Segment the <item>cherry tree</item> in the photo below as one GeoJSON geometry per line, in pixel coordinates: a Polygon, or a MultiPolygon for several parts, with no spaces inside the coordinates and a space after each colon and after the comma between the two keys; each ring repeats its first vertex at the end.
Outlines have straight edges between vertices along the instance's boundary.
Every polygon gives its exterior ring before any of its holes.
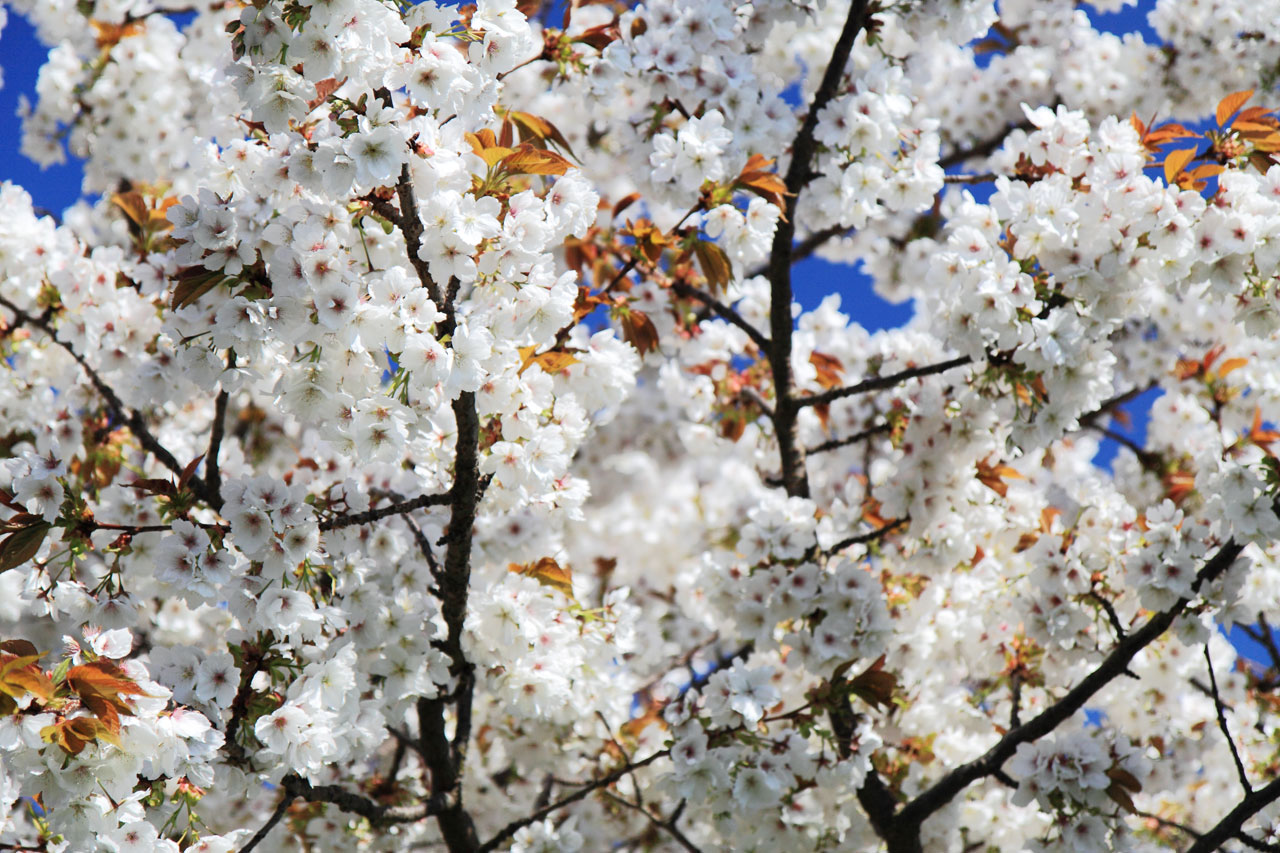
{"type": "Polygon", "coordinates": [[[1280,369],[1280,1],[1157,0],[1148,17],[1161,43],[1098,31],[1088,17],[1126,4],[1061,0],[655,0],[637,5],[486,0],[471,8],[392,0],[16,0],[50,51],[20,123],[24,152],[43,163],[83,158],[85,200],[54,218],[17,185],[0,184],[0,444],[0,849],[32,851],[919,851],[1280,850],[1280,650],[1270,631],[1280,605],[1280,369]],[[835,283],[811,311],[796,304],[792,267],[812,254],[865,271],[880,297],[916,306],[903,328],[869,332],[835,283]],[[1142,443],[1115,429],[1128,403],[1153,400],[1142,443]],[[1252,636],[1269,660],[1241,659],[1223,633],[1233,625],[1252,636]],[[1092,462],[1107,436],[1122,445],[1108,468],[1092,462]]]}

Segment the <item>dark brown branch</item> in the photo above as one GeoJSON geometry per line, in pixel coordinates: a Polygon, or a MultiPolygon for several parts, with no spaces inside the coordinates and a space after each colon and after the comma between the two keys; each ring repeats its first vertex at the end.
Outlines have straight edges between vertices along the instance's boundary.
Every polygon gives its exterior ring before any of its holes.
{"type": "Polygon", "coordinates": [[[1208,644],[1204,645],[1204,655],[1210,681],[1210,688],[1220,730],[1225,739],[1231,754],[1241,786],[1246,794],[1252,793],[1253,789],[1235,743],[1231,735],[1226,718],[1225,709],[1219,690],[1208,644]]]}
{"type": "MultiPolygon", "coordinates": [[[[1273,631],[1267,620],[1265,613],[1258,612],[1258,635],[1254,638],[1262,644],[1267,651],[1272,663],[1272,667],[1280,673],[1280,649],[1277,645],[1273,631]]],[[[1248,636],[1255,637],[1252,632],[1246,629],[1248,636]]]]}
{"type": "Polygon", "coordinates": [[[1248,795],[1214,827],[1201,835],[1185,853],[1210,853],[1217,850],[1227,841],[1233,839],[1239,840],[1244,823],[1268,805],[1280,798],[1280,778],[1277,778],[1264,787],[1256,790],[1248,795]]]}
{"type": "MultiPolygon", "coordinates": [[[[6,298],[0,296],[0,305],[12,312],[15,317],[15,323],[31,326],[43,332],[58,346],[69,354],[83,370],[95,389],[104,399],[113,418],[126,424],[141,446],[178,477],[182,476],[183,468],[172,454],[153,436],[140,412],[129,410],[115,392],[71,345],[61,340],[46,319],[34,317],[6,298]]],[[[215,503],[203,480],[192,478],[188,484],[194,494],[201,500],[212,507],[215,503]]]]}
{"type": "Polygon", "coordinates": [[[721,318],[745,332],[761,351],[767,353],[770,348],[770,342],[759,330],[748,322],[734,309],[718,300],[713,296],[691,285],[675,282],[671,288],[677,295],[699,301],[721,318]]]}
{"type": "Polygon", "coordinates": [[[862,441],[879,434],[891,432],[892,426],[886,423],[868,428],[859,432],[841,439],[833,439],[806,450],[806,456],[830,451],[862,441]]]}
{"type": "Polygon", "coordinates": [[[798,407],[822,405],[851,396],[889,388],[911,379],[941,373],[956,367],[970,364],[973,360],[968,356],[961,356],[944,362],[907,369],[894,374],[868,379],[854,385],[835,389],[816,395],[798,398],[793,403],[798,407]]]}
{"type": "MultiPolygon", "coordinates": [[[[215,510],[221,509],[223,501],[221,495],[221,473],[219,463],[220,448],[225,435],[225,425],[229,396],[228,391],[224,388],[218,394],[215,403],[215,412],[211,430],[209,447],[205,457],[206,470],[205,483],[211,498],[216,499],[215,510]]],[[[230,366],[234,366],[233,359],[230,366]]]]}
{"type": "Polygon", "coordinates": [[[1088,595],[1099,604],[1106,614],[1116,634],[1117,640],[1122,640],[1127,636],[1118,614],[1112,603],[1094,589],[1090,589],[1088,595]]]}
{"type": "Polygon", "coordinates": [[[443,807],[443,802],[434,796],[426,802],[409,808],[383,805],[336,785],[313,785],[305,779],[295,774],[289,774],[281,782],[289,798],[299,797],[309,802],[320,802],[332,804],[345,811],[364,817],[376,825],[384,825],[416,822],[436,814],[443,807]]]}
{"type": "Polygon", "coordinates": [[[1028,119],[1017,124],[1007,126],[991,137],[973,144],[966,148],[956,150],[940,159],[938,164],[944,169],[958,165],[972,158],[988,156],[1000,148],[1013,130],[1018,129],[1029,131],[1034,127],[1028,119]]]}
{"type": "Polygon", "coordinates": [[[245,846],[241,848],[240,853],[249,853],[257,847],[269,834],[274,827],[284,816],[295,797],[286,787],[284,794],[266,823],[255,833],[245,846]]]}
{"type": "Polygon", "coordinates": [[[944,178],[944,183],[953,184],[976,184],[987,183],[995,180],[997,175],[993,173],[983,173],[985,174],[965,175],[946,175],[944,178]]]}
{"type": "Polygon", "coordinates": [[[909,523],[909,517],[904,517],[892,521],[878,529],[867,533],[849,537],[838,542],[829,548],[823,549],[824,553],[834,554],[855,544],[864,544],[878,540],[886,536],[909,523]]]}
{"type": "Polygon", "coordinates": [[[617,803],[638,812],[648,819],[655,827],[667,833],[683,848],[690,853],[701,853],[700,849],[686,836],[677,828],[676,823],[683,810],[683,801],[673,812],[672,817],[664,819],[655,815],[640,803],[630,801],[605,790],[605,796],[617,803]]]}
{"type": "Polygon", "coordinates": [[[1081,426],[1088,426],[1103,417],[1112,414],[1114,409],[1132,400],[1155,387],[1157,383],[1150,383],[1144,386],[1136,387],[1115,396],[1105,401],[1092,411],[1080,416],[1077,420],[1081,426]]]}
{"type": "Polygon", "coordinates": [[[774,233],[766,272],[771,288],[769,361],[772,371],[776,400],[773,426],[778,441],[783,485],[790,496],[808,497],[809,487],[804,462],[804,452],[798,441],[797,422],[799,406],[792,398],[793,379],[790,364],[793,331],[791,270],[797,206],[801,192],[813,178],[811,163],[817,149],[815,134],[820,113],[836,96],[857,36],[867,22],[868,0],[854,0],[806,116],[792,145],[791,158],[784,180],[787,190],[786,207],[774,233]]]}
{"type": "Polygon", "coordinates": [[[419,256],[422,244],[422,236],[425,230],[417,210],[416,201],[409,165],[405,163],[402,168],[396,190],[400,206],[400,220],[398,224],[405,241],[408,259],[418,275],[419,282],[427,289],[428,295],[437,308],[443,308],[442,294],[437,284],[431,275],[429,264],[419,256]]]}
{"type": "Polygon", "coordinates": [[[581,800],[598,790],[612,784],[628,774],[668,755],[670,750],[663,749],[635,763],[630,763],[586,784],[578,790],[523,817],[508,824],[479,848],[478,853],[488,853],[515,835],[520,829],[542,820],[558,810],[581,800]]]}
{"type": "MultiPolygon", "coordinates": [[[[1020,744],[1033,742],[1048,734],[1074,714],[1105,685],[1125,672],[1133,658],[1168,629],[1187,606],[1189,599],[1180,599],[1175,605],[1154,615],[1139,629],[1129,633],[1095,669],[1064,696],[1030,721],[1009,732],[983,756],[953,770],[906,805],[895,821],[895,836],[916,839],[916,848],[900,847],[895,849],[918,849],[918,832],[923,821],[944,806],[971,783],[994,773],[1011,757],[1020,744]]],[[[1193,584],[1196,593],[1204,584],[1215,579],[1232,564],[1244,548],[1232,541],[1224,545],[1202,568],[1193,584]]],[[[1238,823],[1224,838],[1240,827],[1238,823]]],[[[890,851],[896,848],[891,842],[890,851]]]]}
{"type": "Polygon", "coordinates": [[[404,514],[426,507],[448,505],[452,500],[452,491],[441,494],[426,494],[409,500],[362,512],[339,516],[320,522],[319,529],[325,531],[370,523],[390,516],[404,514]]]}

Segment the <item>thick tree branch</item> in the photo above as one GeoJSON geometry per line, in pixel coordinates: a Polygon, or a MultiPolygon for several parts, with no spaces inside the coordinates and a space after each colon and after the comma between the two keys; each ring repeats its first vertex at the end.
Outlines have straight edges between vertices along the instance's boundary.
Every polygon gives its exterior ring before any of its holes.
{"type": "Polygon", "coordinates": [[[815,95],[792,146],[792,156],[784,179],[787,189],[786,209],[775,230],[766,272],[771,287],[770,328],[771,347],[768,353],[773,376],[776,403],[773,424],[780,450],[782,482],[789,496],[808,497],[809,488],[804,463],[804,454],[797,437],[798,406],[792,399],[793,380],[790,363],[793,331],[791,271],[796,212],[800,194],[813,177],[811,162],[817,149],[815,137],[819,114],[836,96],[857,36],[867,21],[868,0],[854,0],[815,95]]]}
{"type": "MultiPolygon", "coordinates": [[[[1087,701],[1112,680],[1125,672],[1135,656],[1165,632],[1186,608],[1189,599],[1180,599],[1175,605],[1154,615],[1139,629],[1129,633],[1095,669],[1063,697],[1031,720],[1009,732],[983,756],[953,770],[905,806],[894,821],[897,833],[909,833],[918,839],[919,828],[925,819],[944,806],[968,785],[997,771],[1022,743],[1031,743],[1048,734],[1083,707],[1087,701]]],[[[1222,546],[1200,571],[1192,589],[1197,592],[1203,584],[1216,578],[1231,565],[1244,547],[1232,541],[1222,546]]]]}
{"type": "Polygon", "coordinates": [[[1277,778],[1264,787],[1256,790],[1249,794],[1215,826],[1202,834],[1185,853],[1210,853],[1217,850],[1226,842],[1233,839],[1241,840],[1241,830],[1245,822],[1271,803],[1280,798],[1280,778],[1277,778]]]}
{"type": "Polygon", "coordinates": [[[221,495],[221,474],[219,460],[221,446],[225,433],[225,423],[229,398],[228,392],[225,388],[219,391],[215,403],[215,412],[211,430],[209,447],[205,457],[206,470],[205,483],[211,498],[216,500],[215,510],[221,509],[223,501],[221,495]]]}
{"type": "Polygon", "coordinates": [[[854,385],[833,389],[823,393],[795,399],[794,404],[798,407],[822,405],[851,396],[889,388],[911,379],[941,373],[951,369],[971,363],[972,359],[968,356],[961,356],[944,362],[907,369],[894,374],[865,380],[854,385]]]}

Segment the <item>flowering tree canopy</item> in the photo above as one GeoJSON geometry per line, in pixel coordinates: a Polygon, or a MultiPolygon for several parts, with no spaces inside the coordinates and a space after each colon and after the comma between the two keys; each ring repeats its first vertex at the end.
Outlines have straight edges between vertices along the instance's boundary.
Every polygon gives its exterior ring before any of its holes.
{"type": "Polygon", "coordinates": [[[1280,120],[1279,0],[1157,0],[1149,18],[1162,43],[1099,32],[1070,0],[655,0],[637,5],[489,0],[464,8],[390,0],[17,0],[51,51],[21,120],[24,151],[43,162],[84,157],[84,201],[55,220],[14,184],[0,184],[0,445],[0,848],[33,851],[923,851],[1280,849],[1280,655],[1267,619],[1280,613],[1280,120]],[[916,304],[905,327],[870,333],[834,291],[808,312],[793,302],[792,265],[813,253],[865,269],[882,297],[916,304]],[[1154,398],[1146,442],[1125,441],[1109,470],[1091,461],[1128,401],[1154,398]],[[1233,624],[1254,635],[1271,662],[1245,663],[1222,635],[1233,624]]]}

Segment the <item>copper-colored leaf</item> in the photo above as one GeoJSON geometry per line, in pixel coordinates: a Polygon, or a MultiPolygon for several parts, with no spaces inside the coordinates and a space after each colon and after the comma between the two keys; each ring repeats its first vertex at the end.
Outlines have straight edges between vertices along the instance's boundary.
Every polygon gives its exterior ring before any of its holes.
{"type": "Polygon", "coordinates": [[[43,702],[47,702],[54,696],[54,682],[36,665],[40,656],[32,647],[32,654],[18,656],[0,655],[0,692],[17,700],[30,693],[43,702]]]}
{"type": "Polygon", "coordinates": [[[1182,171],[1185,166],[1195,158],[1196,148],[1185,148],[1172,151],[1166,156],[1163,166],[1163,172],[1167,183],[1173,184],[1177,175],[1182,171]]]}
{"type": "Polygon", "coordinates": [[[526,564],[510,563],[509,570],[514,573],[532,577],[542,584],[555,589],[565,594],[569,599],[574,599],[571,574],[569,569],[560,566],[557,561],[549,557],[544,557],[532,563],[526,564]]]}
{"type": "Polygon", "coordinates": [[[30,656],[38,657],[40,653],[34,644],[24,639],[14,639],[0,642],[0,652],[21,657],[30,656]]]}
{"type": "Polygon", "coordinates": [[[1006,496],[1008,488],[1003,479],[1024,479],[1020,472],[1009,466],[1001,464],[992,464],[985,460],[981,460],[974,464],[977,472],[977,478],[981,483],[994,491],[1002,497],[1006,496]]]}
{"type": "MultiPolygon", "coordinates": [[[[555,125],[543,117],[520,111],[510,111],[506,115],[519,129],[522,142],[537,140],[544,143],[549,140],[571,156],[577,159],[568,142],[555,125]]],[[[536,147],[545,147],[545,145],[540,145],[536,147]]]]}
{"type": "Polygon", "coordinates": [[[1224,360],[1220,365],[1217,372],[1219,379],[1223,378],[1233,371],[1242,367],[1248,363],[1248,359],[1238,357],[1224,360]]]}
{"type": "Polygon", "coordinates": [[[133,712],[127,696],[146,695],[139,685],[134,681],[116,664],[106,660],[100,660],[73,667],[67,672],[66,683],[80,697],[82,704],[114,729],[118,730],[118,715],[131,716],[133,712]]]}
{"type": "Polygon", "coordinates": [[[656,328],[648,315],[643,312],[633,309],[629,309],[621,316],[621,322],[624,340],[632,345],[642,357],[659,346],[659,335],[656,328]]]}
{"type": "Polygon", "coordinates": [[[561,372],[580,361],[572,354],[562,350],[552,350],[539,354],[535,354],[536,347],[531,346],[518,349],[522,359],[522,365],[518,371],[518,375],[522,374],[530,366],[536,363],[545,373],[552,374],[561,372]]]}
{"type": "Polygon", "coordinates": [[[694,243],[695,251],[705,277],[713,293],[725,288],[733,276],[731,263],[727,255],[721,247],[714,243],[699,240],[694,243]]]}
{"type": "Polygon", "coordinates": [[[849,682],[850,689],[857,696],[875,707],[891,707],[893,695],[898,685],[897,675],[884,670],[885,656],[883,655],[866,670],[849,682]]]}
{"type": "Polygon", "coordinates": [[[346,82],[346,78],[340,81],[334,78],[328,78],[315,83],[316,97],[307,102],[308,113],[313,110],[322,103],[327,100],[330,95],[346,82]]]}
{"type": "Polygon", "coordinates": [[[816,370],[818,383],[825,389],[832,389],[843,386],[842,376],[844,371],[843,365],[837,357],[825,354],[817,351],[812,351],[809,360],[816,370]]]}
{"type": "Polygon", "coordinates": [[[536,148],[528,143],[522,143],[500,160],[500,164],[505,171],[512,173],[543,175],[562,175],[572,167],[571,163],[562,156],[550,150],[536,148]]]}
{"type": "Polygon", "coordinates": [[[190,461],[184,468],[179,478],[178,485],[178,489],[183,489],[191,479],[196,469],[204,458],[203,452],[190,461]]]}
{"type": "Polygon", "coordinates": [[[110,201],[121,210],[131,222],[141,228],[146,226],[150,218],[147,205],[141,194],[135,191],[113,194],[110,201]]]}
{"type": "Polygon", "coordinates": [[[40,733],[43,740],[56,744],[71,755],[77,755],[93,740],[102,740],[117,746],[120,742],[116,733],[111,731],[103,722],[91,716],[82,716],[68,719],[64,718],[49,726],[43,728],[40,733]]]}
{"type": "Polygon", "coordinates": [[[1253,93],[1253,88],[1232,93],[1223,98],[1218,104],[1215,115],[1218,126],[1226,126],[1227,120],[1249,100],[1253,93]]]}
{"type": "Polygon", "coordinates": [[[619,200],[612,209],[611,219],[614,219],[628,207],[641,198],[640,192],[633,192],[619,200]]]}

